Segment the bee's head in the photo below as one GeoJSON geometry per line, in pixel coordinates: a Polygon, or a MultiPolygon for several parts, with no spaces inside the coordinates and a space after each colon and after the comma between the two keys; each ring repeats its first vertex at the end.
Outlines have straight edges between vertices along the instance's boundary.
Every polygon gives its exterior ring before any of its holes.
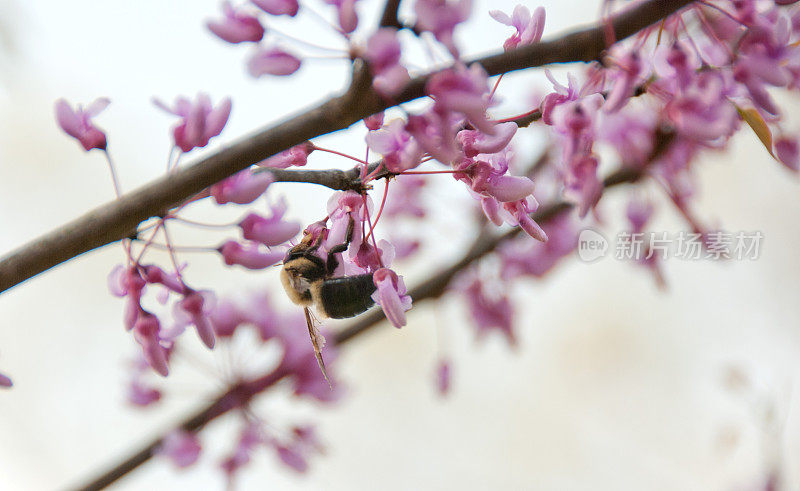
{"type": "Polygon", "coordinates": [[[291,251],[287,256],[281,274],[281,281],[289,297],[294,303],[302,305],[309,305],[312,301],[311,286],[316,282],[323,280],[325,275],[325,266],[323,261],[312,253],[300,254],[296,252],[292,255],[291,251]]]}

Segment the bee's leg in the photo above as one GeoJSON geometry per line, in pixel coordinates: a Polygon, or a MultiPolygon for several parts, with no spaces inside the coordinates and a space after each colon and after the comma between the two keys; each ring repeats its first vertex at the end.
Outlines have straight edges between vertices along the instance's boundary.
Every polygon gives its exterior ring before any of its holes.
{"type": "Polygon", "coordinates": [[[351,215],[348,225],[344,243],[335,246],[329,249],[326,265],[327,273],[329,275],[333,274],[339,263],[336,258],[336,254],[345,252],[349,246],[349,245],[352,240],[354,229],[354,221],[351,215]]]}

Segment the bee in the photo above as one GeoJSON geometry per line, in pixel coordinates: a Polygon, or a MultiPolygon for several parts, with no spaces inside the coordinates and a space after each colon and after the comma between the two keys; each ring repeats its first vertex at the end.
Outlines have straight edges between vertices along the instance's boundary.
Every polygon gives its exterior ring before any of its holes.
{"type": "Polygon", "coordinates": [[[324,260],[318,253],[324,234],[320,233],[316,234],[306,231],[300,243],[290,249],[286,254],[281,272],[281,281],[288,296],[296,304],[303,306],[310,337],[314,348],[315,356],[324,377],[329,382],[321,351],[325,341],[315,324],[310,308],[312,305],[321,317],[338,319],[353,317],[365,311],[374,304],[371,296],[376,289],[372,273],[333,277],[334,273],[339,264],[336,255],[346,251],[352,238],[354,224],[352,218],[348,225],[345,242],[330,248],[324,260]]]}

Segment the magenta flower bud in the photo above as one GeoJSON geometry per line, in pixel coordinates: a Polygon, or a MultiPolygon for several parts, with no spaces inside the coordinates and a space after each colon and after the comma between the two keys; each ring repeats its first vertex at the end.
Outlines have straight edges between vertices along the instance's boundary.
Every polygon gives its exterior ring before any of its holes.
{"type": "Polygon", "coordinates": [[[493,330],[500,331],[507,339],[510,345],[516,345],[516,340],[513,328],[513,306],[506,295],[489,295],[483,283],[479,278],[475,278],[464,290],[467,303],[474,322],[478,330],[477,335],[481,337],[493,330]]]}
{"type": "Polygon", "coordinates": [[[186,291],[186,287],[181,282],[177,274],[175,273],[169,274],[165,272],[157,266],[153,265],[144,266],[145,276],[145,280],[149,283],[156,283],[161,284],[175,293],[182,294],[186,291]]]}
{"type": "Polygon", "coordinates": [[[776,154],[781,163],[794,172],[798,172],[800,169],[800,150],[797,139],[784,136],[780,136],[775,142],[774,146],[776,154]]]}
{"type": "Polygon", "coordinates": [[[206,146],[212,138],[220,134],[226,124],[230,114],[232,105],[230,98],[223,99],[216,107],[212,106],[209,96],[200,92],[194,102],[184,97],[178,97],[174,103],[174,107],[170,108],[155,98],[153,102],[157,107],[181,118],[178,124],[173,127],[173,136],[175,144],[184,152],[206,146]]]}
{"type": "Polygon", "coordinates": [[[311,142],[306,142],[279,153],[260,162],[256,165],[264,167],[284,169],[293,166],[306,166],[308,155],[314,151],[315,147],[311,142]]]}
{"type": "Polygon", "coordinates": [[[245,42],[259,42],[263,37],[265,30],[257,18],[254,16],[239,12],[234,9],[228,1],[224,1],[222,5],[224,19],[220,21],[208,21],[206,25],[210,31],[223,40],[233,44],[245,42]]]}
{"type": "Polygon", "coordinates": [[[215,345],[215,339],[214,332],[209,319],[209,314],[213,309],[213,305],[208,305],[209,303],[213,304],[213,296],[208,292],[204,292],[212,301],[206,303],[206,298],[199,292],[194,291],[185,296],[184,298],[176,303],[176,308],[181,310],[188,319],[189,322],[194,325],[201,340],[209,349],[213,349],[215,345]]]}
{"type": "Polygon", "coordinates": [[[279,16],[280,15],[287,15],[294,18],[298,12],[299,8],[299,4],[297,0],[251,0],[252,3],[271,15],[279,16]]]}
{"type": "Polygon", "coordinates": [[[5,388],[10,388],[14,385],[13,384],[12,380],[7,376],[1,373],[0,374],[0,387],[5,388]]]}
{"type": "Polygon", "coordinates": [[[414,6],[414,10],[416,17],[416,29],[432,32],[439,42],[446,46],[450,52],[455,58],[459,58],[459,54],[453,39],[455,27],[469,18],[472,4],[472,0],[445,1],[441,0],[417,0],[414,6]]]}
{"type": "Polygon", "coordinates": [[[160,343],[160,324],[158,320],[154,315],[147,313],[141,313],[133,326],[134,339],[142,346],[144,357],[149,366],[161,375],[166,377],[169,372],[167,358],[167,350],[160,343]]]}
{"type": "Polygon", "coordinates": [[[458,133],[457,139],[462,145],[464,152],[467,157],[473,157],[479,154],[488,154],[497,153],[506,148],[517,131],[518,127],[515,122],[508,122],[495,125],[495,135],[490,136],[474,130],[463,130],[458,133]]]}
{"type": "Polygon", "coordinates": [[[383,126],[384,118],[384,113],[380,112],[363,119],[364,123],[368,130],[373,131],[379,130],[383,126]]]}
{"type": "Polygon", "coordinates": [[[176,430],[165,436],[159,449],[158,453],[168,458],[177,468],[183,468],[193,465],[198,459],[202,448],[196,434],[187,432],[180,430],[176,430]]]}
{"type": "Polygon", "coordinates": [[[280,445],[275,448],[280,459],[283,463],[297,472],[301,473],[306,472],[308,468],[308,464],[305,458],[296,448],[280,445]]]}
{"type": "Polygon", "coordinates": [[[248,240],[259,242],[267,246],[277,246],[293,238],[301,231],[302,227],[301,223],[283,221],[282,218],[284,208],[278,208],[278,213],[274,207],[272,217],[265,218],[253,213],[248,214],[239,225],[242,229],[243,237],[248,240]]]}
{"type": "Polygon", "coordinates": [[[535,186],[532,180],[526,177],[522,176],[496,175],[498,176],[490,176],[482,190],[483,192],[492,196],[501,202],[509,202],[521,200],[532,194],[535,186]]]}
{"type": "Polygon", "coordinates": [[[485,117],[489,102],[488,95],[488,80],[486,72],[481,65],[474,63],[468,69],[462,65],[458,65],[454,68],[443,70],[430,77],[425,89],[427,94],[434,98],[436,108],[444,112],[454,111],[463,114],[475,128],[488,135],[495,135],[494,124],[485,117]]]}
{"type": "Polygon", "coordinates": [[[249,73],[255,78],[265,75],[285,76],[290,75],[297,71],[301,65],[301,60],[297,57],[286,51],[277,47],[258,50],[250,59],[247,64],[249,73]]]}
{"type": "Polygon", "coordinates": [[[373,293],[372,298],[375,302],[381,306],[387,318],[396,328],[400,328],[406,324],[406,319],[405,312],[411,308],[412,304],[412,299],[407,293],[402,277],[399,276],[391,270],[386,268],[380,268],[373,275],[373,280],[377,290],[373,293]]]}
{"type": "Polygon", "coordinates": [[[284,256],[284,252],[262,252],[258,246],[258,244],[250,243],[245,246],[235,241],[227,241],[218,249],[227,265],[240,265],[246,268],[256,270],[265,268],[277,263],[282,260],[284,256]]]}
{"type": "Polygon", "coordinates": [[[397,30],[393,28],[381,28],[369,38],[364,55],[369,64],[370,69],[373,75],[373,85],[379,93],[390,96],[396,95],[410,79],[407,69],[400,64],[401,46],[397,36],[397,30]]]}
{"type": "Polygon", "coordinates": [[[246,169],[227,178],[212,186],[209,191],[218,204],[234,203],[239,204],[248,204],[254,201],[262,195],[274,180],[274,177],[269,172],[254,172],[250,169],[246,169]]]}
{"type": "Polygon", "coordinates": [[[324,0],[327,4],[335,6],[337,10],[339,25],[344,33],[352,33],[357,28],[358,22],[357,13],[355,9],[355,4],[356,0],[324,0]]]}
{"type": "Polygon", "coordinates": [[[107,107],[110,102],[108,98],[100,98],[91,103],[85,110],[79,105],[75,111],[63,98],[57,100],[55,104],[55,113],[57,121],[62,130],[70,136],[77,139],[86,151],[96,148],[106,150],[107,142],[104,132],[93,125],[91,119],[107,107]]]}

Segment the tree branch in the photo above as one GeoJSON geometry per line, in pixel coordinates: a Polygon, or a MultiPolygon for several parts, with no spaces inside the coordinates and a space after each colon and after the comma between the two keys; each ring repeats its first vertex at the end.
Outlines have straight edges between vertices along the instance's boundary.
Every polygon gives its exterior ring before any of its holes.
{"type": "MultiPolygon", "coordinates": [[[[348,91],[301,114],[237,140],[225,148],[178,171],[164,176],[86,214],[16,249],[0,260],[0,293],[50,268],[86,252],[134,234],[138,224],[152,217],[161,216],[177,204],[185,201],[213,184],[266,158],[310,139],[346,128],[364,118],[393,106],[422,97],[430,73],[412,79],[404,90],[391,103],[384,100],[369,86],[354,82],[348,91]]],[[[577,31],[551,41],[537,43],[506,52],[470,61],[480,63],[490,75],[550,64],[594,60],[599,58],[605,49],[604,24],[577,31]]],[[[691,0],[647,0],[614,16],[612,23],[617,41],[623,39],[688,5],[691,0]]]]}

